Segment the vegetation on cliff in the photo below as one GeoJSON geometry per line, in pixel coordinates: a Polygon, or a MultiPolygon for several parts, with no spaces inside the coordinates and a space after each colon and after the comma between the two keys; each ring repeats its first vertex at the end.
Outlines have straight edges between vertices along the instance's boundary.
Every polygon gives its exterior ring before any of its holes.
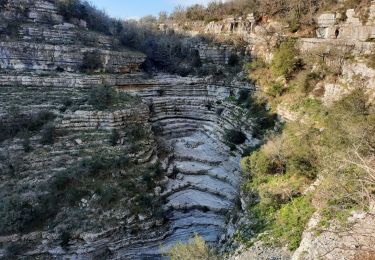
{"type": "MultiPolygon", "coordinates": [[[[179,74],[184,76],[196,73],[200,66],[201,62],[191,47],[198,42],[205,41],[209,41],[204,36],[200,36],[195,39],[191,37],[185,37],[184,35],[172,33],[165,33],[158,30],[156,19],[151,19],[143,18],[140,22],[132,21],[123,21],[112,18],[103,12],[96,9],[93,5],[86,1],[76,0],[54,0],[57,4],[60,12],[68,22],[72,19],[81,19],[86,21],[88,28],[105,34],[113,37],[117,43],[118,48],[126,46],[141,51],[147,55],[148,59],[143,66],[146,71],[151,71],[155,67],[161,70],[179,74]]],[[[84,62],[82,69],[86,71],[93,71],[101,68],[101,62],[97,58],[98,56],[93,53],[86,53],[84,62]]]]}
{"type": "MultiPolygon", "coordinates": [[[[213,21],[219,21],[229,17],[235,17],[246,16],[251,13],[254,13],[258,19],[265,19],[272,18],[279,21],[286,22],[290,27],[290,31],[294,32],[305,27],[309,27],[314,26],[314,18],[317,13],[328,10],[332,11],[336,10],[341,12],[351,8],[355,8],[357,12],[362,14],[361,17],[364,21],[366,16],[364,11],[371,1],[367,0],[358,0],[340,1],[334,0],[330,1],[322,0],[311,0],[307,1],[293,0],[289,1],[279,0],[274,1],[268,0],[256,1],[258,0],[233,0],[229,1],[211,1],[206,7],[198,4],[185,8],[181,7],[177,7],[168,19],[181,23],[192,21],[204,21],[207,23],[213,21]]],[[[159,20],[165,20],[162,12],[159,17],[159,20]]]]}
{"type": "Polygon", "coordinates": [[[188,260],[199,259],[212,260],[216,260],[220,259],[218,255],[200,236],[196,234],[189,242],[185,243],[179,242],[170,249],[166,255],[168,257],[172,260],[188,260]]]}
{"type": "MultiPolygon", "coordinates": [[[[255,199],[256,203],[250,203],[248,211],[253,224],[239,231],[238,238],[243,242],[251,241],[254,230],[261,234],[260,238],[269,243],[280,245],[287,245],[292,250],[297,248],[308,220],[314,211],[318,211],[323,216],[322,224],[328,225],[332,219],[340,219],[344,221],[353,210],[367,210],[373,198],[375,183],[372,164],[375,141],[373,134],[375,130],[375,112],[364,90],[360,88],[345,96],[334,104],[329,106],[321,104],[314,89],[318,82],[329,81],[340,76],[342,66],[333,67],[319,59],[311,59],[310,53],[299,54],[291,39],[286,39],[275,48],[272,62],[267,63],[258,58],[248,65],[249,77],[261,86],[257,98],[267,101],[275,112],[287,104],[292,113],[299,115],[298,120],[285,122],[281,130],[267,137],[264,144],[256,151],[241,161],[246,180],[242,186],[250,201],[255,199]]],[[[340,59],[347,60],[351,57],[343,52],[332,53],[334,59],[338,64],[340,59]]]]}
{"type": "MultiPolygon", "coordinates": [[[[216,115],[221,116],[227,105],[235,107],[235,115],[224,115],[226,121],[231,120],[231,128],[223,130],[223,140],[235,152],[240,145],[244,157],[242,161],[243,176],[242,191],[246,215],[247,221],[242,221],[235,236],[238,241],[248,245],[259,239],[270,245],[285,246],[291,251],[299,247],[302,233],[314,212],[321,213],[321,226],[328,226],[334,220],[345,221],[353,210],[367,211],[375,193],[374,164],[375,138],[375,109],[368,99],[368,93],[360,87],[344,95],[341,99],[330,104],[323,104],[321,84],[337,83],[343,73],[343,64],[353,59],[351,49],[336,49],[328,53],[323,51],[299,53],[298,39],[285,36],[278,38],[268,60],[256,56],[244,68],[250,82],[259,87],[256,94],[241,90],[236,96],[231,90],[228,98],[215,104],[212,100],[203,103],[199,109],[211,111],[215,106],[226,102],[224,106],[217,106],[216,115]],[[242,127],[244,121],[251,121],[253,138],[264,141],[258,148],[243,149],[242,145],[250,139],[242,127]],[[287,113],[286,120],[275,125],[276,113],[287,113]]],[[[8,153],[0,158],[5,165],[3,178],[11,181],[4,182],[0,194],[0,236],[53,228],[60,235],[57,239],[63,249],[67,249],[73,235],[83,230],[100,232],[103,226],[113,227],[107,221],[115,218],[134,223],[134,217],[142,221],[149,217],[155,220],[151,225],[158,225],[165,220],[164,201],[157,195],[164,192],[161,184],[163,180],[161,163],[156,160],[146,166],[141,163],[142,158],[132,160],[127,155],[153,153],[155,147],[148,151],[140,149],[154,141],[150,129],[139,123],[129,122],[123,114],[119,120],[111,112],[142,103],[139,99],[116,91],[111,86],[88,87],[83,96],[74,99],[66,98],[62,107],[50,112],[43,111],[29,115],[14,109],[8,110],[4,121],[12,123],[0,125],[0,142],[14,144],[13,152],[26,155],[35,149],[41,158],[55,152],[62,154],[61,161],[51,165],[51,172],[43,172],[36,183],[27,179],[37,171],[30,173],[17,164],[24,158],[13,159],[8,153]],[[78,120],[69,136],[63,128],[55,129],[54,121],[58,113],[73,112],[79,108],[86,110],[89,130],[78,120]],[[107,128],[100,129],[101,122],[94,119],[103,115],[113,121],[103,121],[107,128]],[[114,217],[109,215],[118,208],[128,210],[114,217]],[[96,222],[90,220],[102,212],[106,215],[96,222]],[[58,135],[68,136],[62,143],[58,135]],[[119,121],[123,121],[127,124],[118,127],[119,121]],[[94,142],[85,144],[85,137],[94,142]]],[[[153,17],[143,18],[140,22],[122,21],[110,18],[87,2],[76,0],[56,0],[60,12],[66,20],[85,19],[90,29],[113,37],[111,46],[118,50],[128,46],[146,52],[148,59],[143,65],[147,72],[155,68],[183,75],[194,74],[222,79],[229,75],[238,75],[245,60],[233,52],[228,58],[226,67],[209,69],[192,46],[207,38],[195,38],[159,31],[155,25],[157,21],[217,21],[232,15],[245,15],[254,12],[260,20],[270,18],[287,22],[292,32],[314,24],[312,17],[317,13],[328,8],[334,10],[355,6],[358,10],[367,5],[368,1],[308,1],[253,1],[235,0],[223,3],[214,1],[206,7],[197,5],[184,9],[178,9],[168,17],[162,13],[158,20],[153,17]]],[[[166,254],[172,259],[218,259],[217,254],[197,235],[188,244],[178,243],[166,254]]],[[[85,73],[102,73],[103,61],[98,51],[85,51],[80,69],[85,73]]],[[[6,251],[12,256],[25,249],[21,245],[8,245],[6,251]]],[[[17,36],[18,24],[6,26],[6,34],[11,38],[17,36]]],[[[161,88],[153,91],[166,101],[170,91],[161,88]]],[[[172,171],[170,179],[179,179],[177,168],[167,168],[172,171]]],[[[374,67],[373,53],[366,56],[369,67],[374,67]]],[[[125,232],[140,232],[137,223],[125,232]]],[[[181,112],[175,104],[168,113],[181,112]]],[[[9,2],[2,0],[1,7],[9,2]]],[[[57,74],[65,71],[56,69],[57,74]]]]}

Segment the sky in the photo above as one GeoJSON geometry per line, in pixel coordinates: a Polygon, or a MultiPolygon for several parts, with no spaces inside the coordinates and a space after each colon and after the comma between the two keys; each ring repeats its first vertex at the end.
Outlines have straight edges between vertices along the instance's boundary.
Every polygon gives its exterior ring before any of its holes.
{"type": "Polygon", "coordinates": [[[164,11],[171,12],[175,7],[179,5],[186,6],[194,4],[201,4],[205,5],[212,0],[88,0],[100,9],[105,11],[111,16],[116,18],[129,19],[137,19],[144,16],[148,15],[152,15],[157,16],[160,11],[164,11]]]}

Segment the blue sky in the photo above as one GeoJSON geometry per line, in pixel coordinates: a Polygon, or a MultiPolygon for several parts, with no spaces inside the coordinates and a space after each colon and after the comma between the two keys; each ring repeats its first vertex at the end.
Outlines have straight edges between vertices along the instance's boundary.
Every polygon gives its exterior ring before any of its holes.
{"type": "Polygon", "coordinates": [[[122,18],[126,19],[133,18],[139,18],[150,14],[156,16],[160,11],[164,11],[171,12],[174,8],[176,6],[180,5],[184,6],[198,3],[201,4],[207,4],[211,0],[88,0],[95,5],[100,9],[104,9],[110,16],[118,18],[122,18]]]}

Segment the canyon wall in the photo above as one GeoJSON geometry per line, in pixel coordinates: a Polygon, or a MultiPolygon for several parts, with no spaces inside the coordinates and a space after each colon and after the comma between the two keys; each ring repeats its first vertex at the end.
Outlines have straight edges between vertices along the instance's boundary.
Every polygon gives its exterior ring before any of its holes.
{"type": "MultiPolygon", "coordinates": [[[[1,195],[4,208],[9,203],[11,211],[31,209],[21,226],[13,225],[16,220],[3,211],[4,221],[9,219],[8,227],[2,226],[0,240],[0,257],[20,256],[33,258],[126,259],[156,259],[178,241],[186,241],[198,232],[207,242],[217,245],[233,236],[233,227],[228,228],[228,215],[238,204],[239,189],[241,177],[239,165],[241,151],[260,142],[253,137],[253,127],[251,121],[244,123],[237,116],[246,112],[233,101],[243,93],[249,93],[254,87],[244,82],[217,82],[211,78],[181,77],[165,74],[151,76],[141,72],[139,68],[146,58],[144,54],[122,48],[114,49],[112,38],[87,30],[85,21],[65,21],[51,1],[9,1],[1,10],[0,75],[0,123],[4,136],[0,144],[1,195]],[[225,131],[240,127],[247,140],[233,152],[224,141],[225,131]],[[96,55],[95,60],[102,61],[102,66],[87,74],[84,67],[86,53],[96,55]],[[23,248],[15,252],[13,244],[23,248]],[[98,108],[106,101],[111,103],[102,108],[98,108]],[[17,19],[19,23],[11,25],[17,19]]],[[[208,51],[206,58],[224,64],[225,58],[208,51]]]]}

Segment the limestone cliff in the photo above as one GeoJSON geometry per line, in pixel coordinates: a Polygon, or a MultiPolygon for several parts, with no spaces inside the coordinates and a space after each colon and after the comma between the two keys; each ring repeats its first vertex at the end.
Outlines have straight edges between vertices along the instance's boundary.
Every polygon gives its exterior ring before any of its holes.
{"type": "Polygon", "coordinates": [[[241,178],[239,164],[241,150],[256,144],[258,140],[254,139],[251,121],[244,124],[237,119],[239,113],[244,113],[232,100],[253,89],[249,84],[241,82],[220,83],[209,78],[183,77],[164,74],[149,76],[139,69],[145,58],[144,54],[114,45],[113,38],[88,30],[84,20],[65,20],[52,1],[11,0],[1,7],[0,80],[1,102],[0,115],[1,136],[0,155],[2,218],[0,244],[0,257],[100,259],[158,259],[164,251],[178,241],[186,241],[197,232],[212,245],[224,241],[233,234],[226,231],[227,221],[226,215],[236,206],[241,178]],[[232,153],[223,138],[225,130],[240,127],[246,135],[243,145],[232,153]]]}
{"type": "MultiPolygon", "coordinates": [[[[374,76],[375,70],[373,65],[375,45],[374,1],[358,1],[358,7],[353,5],[351,9],[341,9],[334,11],[319,10],[311,22],[312,26],[294,31],[287,22],[288,18],[280,17],[276,18],[267,13],[262,17],[256,17],[253,13],[240,16],[229,17],[218,21],[212,21],[208,23],[196,21],[179,23],[171,23],[165,22],[162,26],[164,30],[169,29],[194,35],[199,34],[209,34],[218,39],[226,42],[241,43],[254,61],[250,66],[250,75],[256,71],[253,67],[259,66],[258,84],[256,88],[260,91],[268,92],[267,87],[275,89],[277,93],[270,93],[271,100],[281,120],[293,126],[300,124],[309,126],[304,129],[315,130],[321,132],[318,136],[324,136],[325,129],[317,117],[318,113],[335,106],[339,102],[357,91],[364,91],[367,106],[371,107],[374,103],[374,76]],[[304,61],[300,65],[302,70],[315,74],[316,78],[311,87],[311,91],[306,91],[308,101],[315,104],[323,104],[309,109],[300,109],[304,99],[303,95],[299,95],[297,87],[300,83],[298,75],[291,80],[286,77],[278,75],[270,79],[269,67],[272,67],[273,56],[272,52],[280,47],[280,43],[289,39],[296,40],[295,57],[299,52],[299,58],[304,61]],[[276,103],[278,96],[283,96],[285,90],[285,98],[279,98],[283,102],[276,103]],[[322,108],[316,115],[312,110],[316,108],[322,108]],[[323,70],[317,69],[323,63],[323,70]],[[260,85],[268,82],[268,87],[260,85]],[[360,10],[360,6],[366,8],[360,10]]],[[[333,221],[329,227],[322,225],[325,220],[318,212],[311,218],[302,237],[302,243],[295,253],[289,251],[285,248],[275,248],[266,246],[270,241],[264,241],[251,246],[243,246],[232,259],[372,259],[374,254],[373,243],[374,239],[373,206],[367,204],[365,209],[360,210],[352,209],[339,221],[333,221]]],[[[278,190],[278,185],[271,186],[262,193],[271,193],[275,189],[274,197],[260,194],[271,201],[280,199],[280,195],[283,191],[278,190]]],[[[302,194],[309,194],[321,185],[322,177],[303,190],[302,194]]],[[[264,150],[274,149],[278,151],[277,158],[280,154],[279,144],[271,138],[271,146],[266,144],[264,150]]],[[[373,152],[370,152],[368,168],[373,170],[373,152]]],[[[200,55],[204,56],[208,49],[204,46],[198,49],[200,55]]],[[[339,1],[335,4],[344,6],[351,1],[339,1]]],[[[258,185],[262,186],[268,180],[260,179],[258,185]]],[[[218,46],[210,46],[211,52],[218,50],[218,46]]],[[[353,182],[359,182],[359,177],[353,177],[353,182]]],[[[314,201],[318,209],[321,201],[314,201]]],[[[241,227],[251,226],[250,221],[241,227]]],[[[248,203],[251,207],[253,202],[251,197],[248,203]]],[[[274,156],[266,159],[274,161],[274,156]]],[[[210,18],[210,14],[206,14],[205,18],[210,18]]],[[[280,184],[285,190],[289,189],[280,184]]],[[[373,125],[374,120],[369,118],[373,125]]],[[[290,196],[294,196],[286,192],[290,196]]]]}

